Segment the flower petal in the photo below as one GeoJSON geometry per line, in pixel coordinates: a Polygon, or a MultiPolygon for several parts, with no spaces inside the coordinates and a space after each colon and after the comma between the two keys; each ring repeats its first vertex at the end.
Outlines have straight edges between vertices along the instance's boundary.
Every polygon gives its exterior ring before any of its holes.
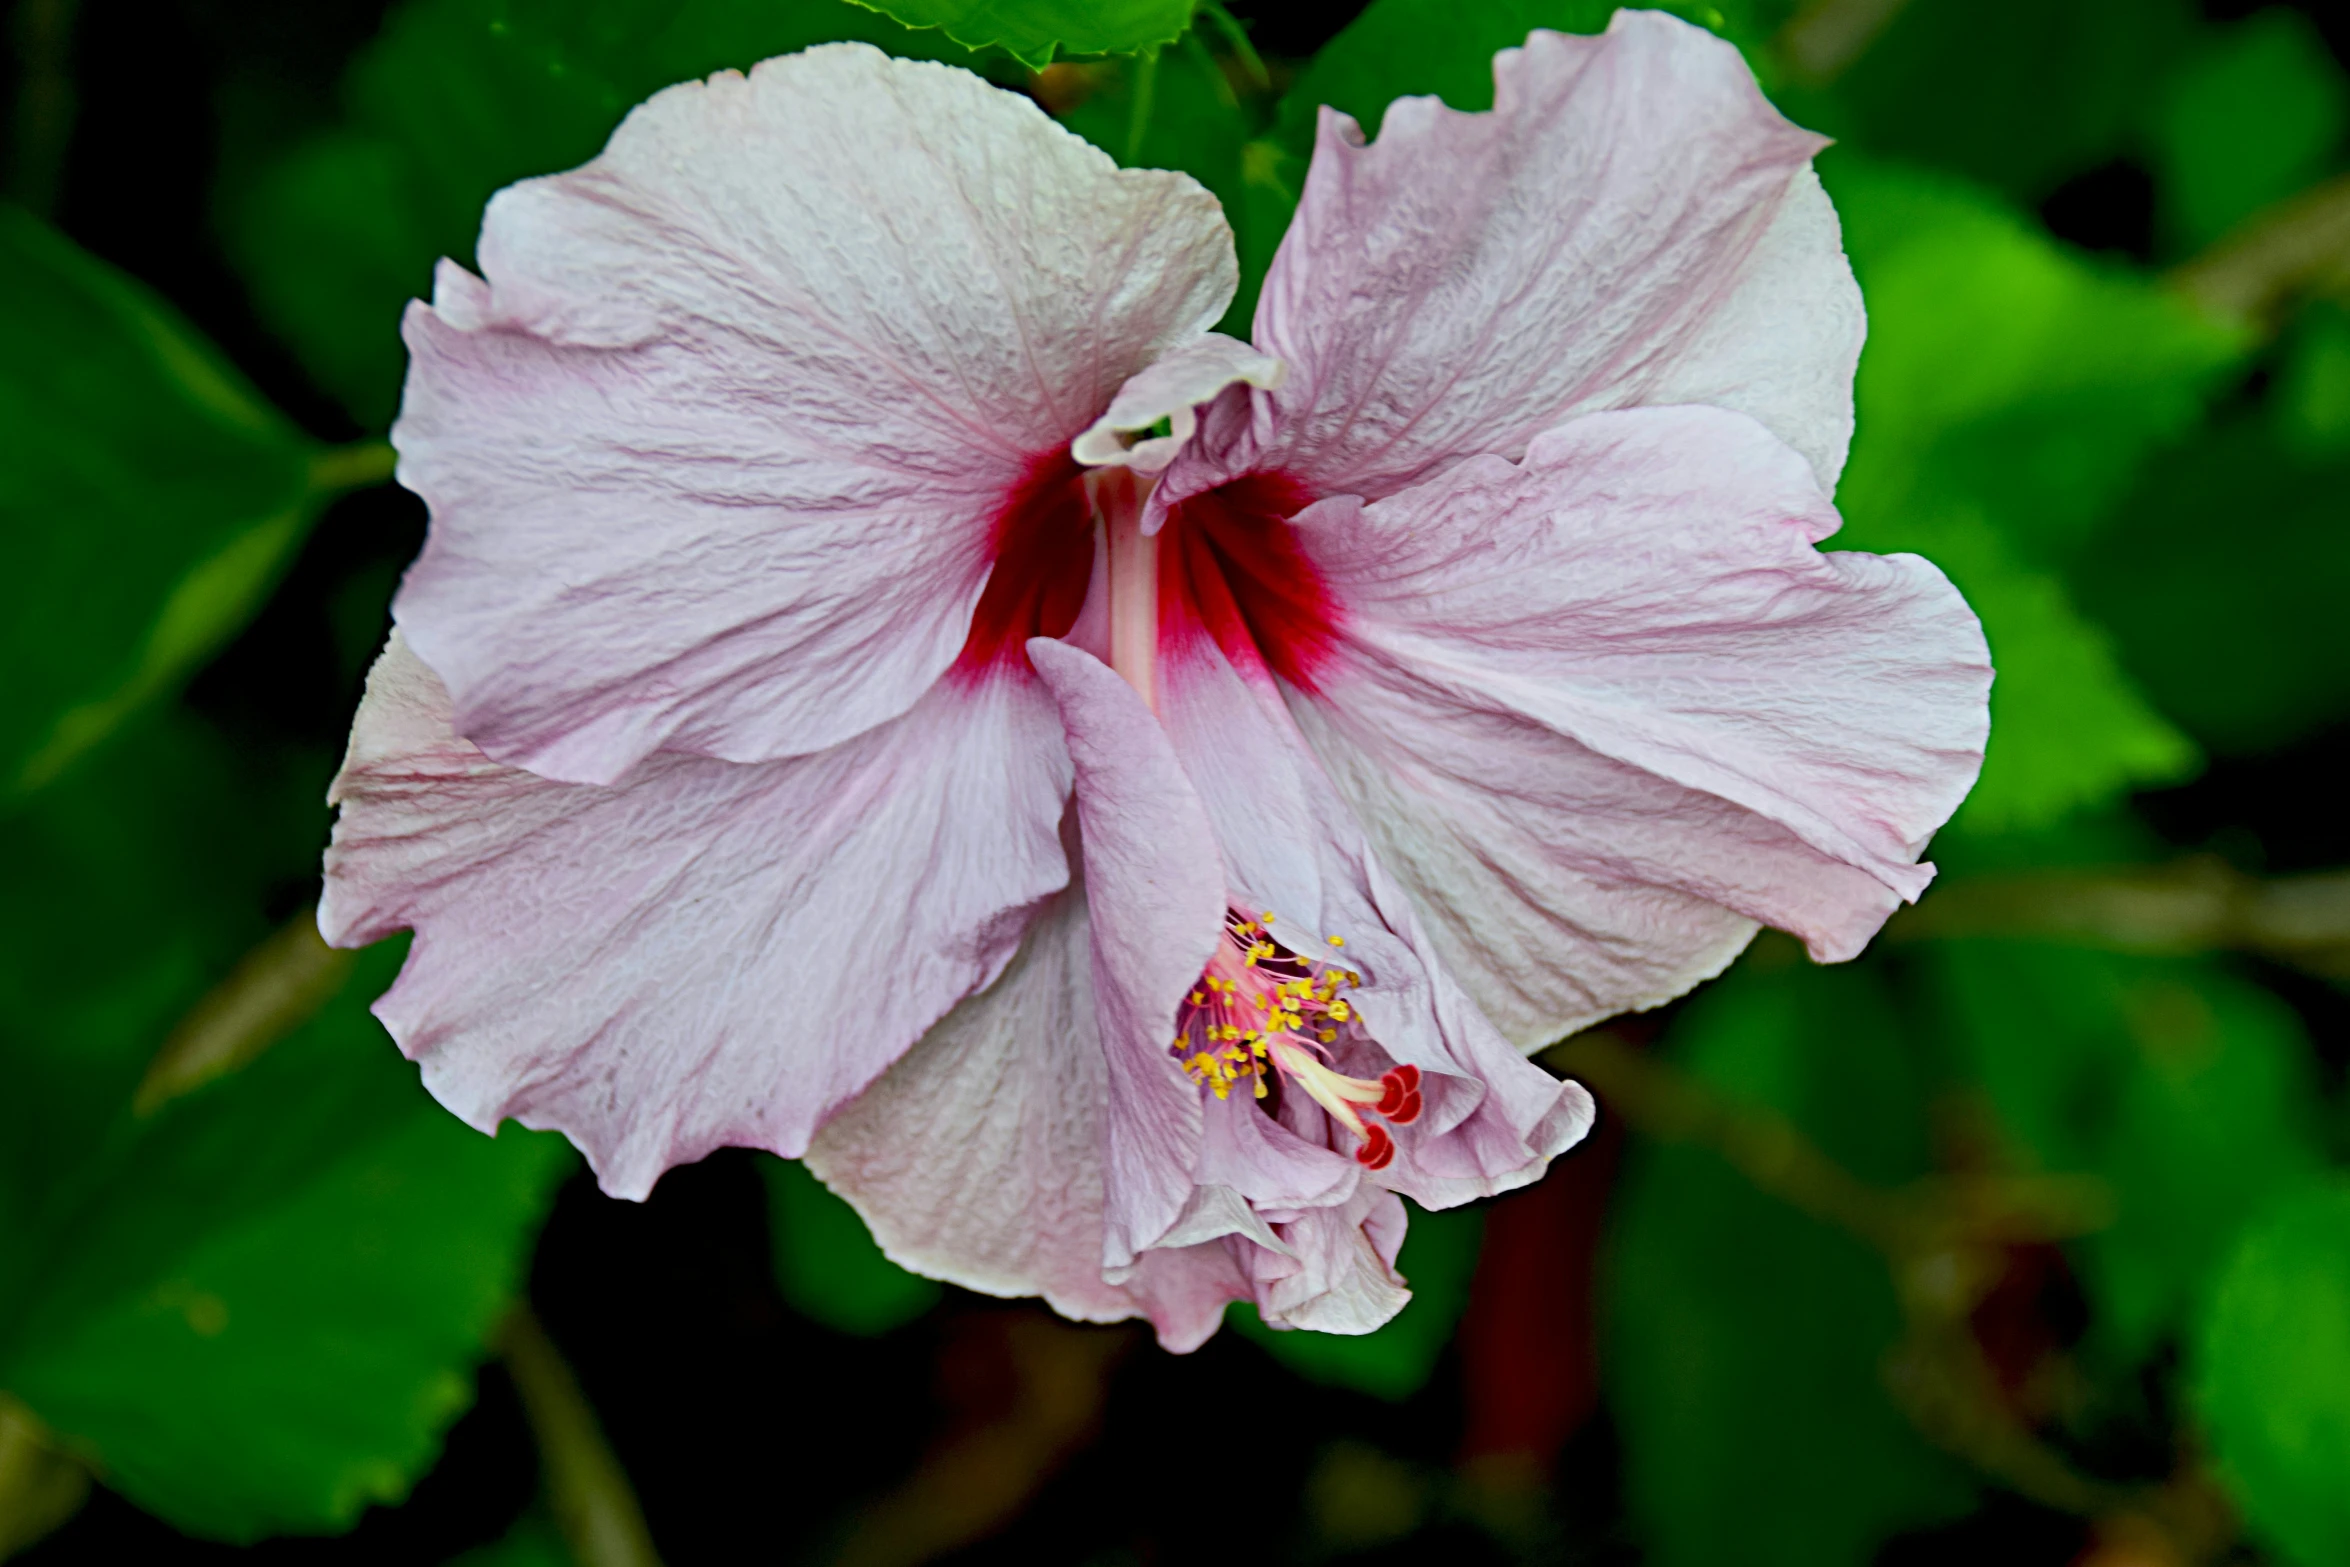
{"type": "Polygon", "coordinates": [[[1105,414],[1073,441],[1070,452],[1078,463],[1088,466],[1129,466],[1145,474],[1163,470],[1190,440],[1198,427],[1197,407],[1211,402],[1227,387],[1242,384],[1270,390],[1283,384],[1287,366],[1230,337],[1211,333],[1190,346],[1167,354],[1133,376],[1118,390],[1105,414]],[[1146,434],[1163,419],[1171,427],[1166,435],[1146,434]]]}
{"type": "Polygon", "coordinates": [[[396,633],[374,670],[332,798],[343,806],[327,861],[321,925],[330,942],[355,946],[410,927],[417,937],[400,979],[375,1008],[441,1102],[484,1131],[508,1116],[569,1134],[614,1196],[643,1197],[663,1170],[729,1144],[799,1156],[818,1122],[866,1085],[962,997],[988,984],[1011,957],[1035,908],[1067,882],[1057,826],[1071,775],[1051,703],[1033,681],[1006,678],[937,692],[909,714],[824,754],[750,766],[682,756],[655,757],[614,787],[554,783],[493,762],[451,732],[447,692],[396,633]]]}
{"type": "MultiPolygon", "coordinates": [[[[1197,631],[1162,646],[1159,715],[1211,824],[1236,906],[1274,914],[1270,934],[1289,949],[1322,961],[1341,960],[1362,978],[1346,995],[1388,1062],[1338,1060],[1342,1071],[1376,1078],[1388,1063],[1416,1065],[1422,1073],[1427,1106],[1376,1180],[1434,1209],[1525,1185],[1589,1129],[1594,1111],[1587,1092],[1530,1064],[1501,1036],[1440,964],[1410,901],[1377,860],[1359,823],[1290,718],[1270,676],[1260,666],[1244,677],[1211,637],[1197,631]]],[[[1282,1134],[1352,1154],[1354,1143],[1299,1095],[1284,1096],[1282,1134]]]]}
{"type": "Polygon", "coordinates": [[[1760,920],[1796,931],[1823,961],[1853,956],[1902,897],[1914,897],[1932,875],[1915,857],[1969,789],[1981,761],[1990,668],[1979,625],[1953,587],[1922,559],[1816,551],[1838,520],[1803,459],[1746,416],[1686,406],[1589,415],[1538,437],[1521,464],[1480,457],[1384,502],[1320,501],[1296,519],[1302,546],[1345,609],[1335,658],[1291,707],[1395,871],[1436,921],[1437,947],[1519,1045],[1530,1048],[1615,1010],[1658,1002],[1726,964],[1760,920]]]}
{"type": "Polygon", "coordinates": [[[1198,1090],[1183,1074],[1169,1049],[1180,998],[1197,982],[1221,933],[1227,900],[1220,856],[1192,787],[1150,710],[1110,667],[1066,644],[1039,637],[1028,644],[1031,660],[1060,707],[1074,770],[1091,938],[1093,984],[1108,1073],[1106,1265],[1115,1273],[1169,1233],[1191,1201],[1204,1131],[1198,1090]]]}
{"type": "Polygon", "coordinates": [[[1302,201],[1265,284],[1254,333],[1259,348],[1291,363],[1288,385],[1256,400],[1272,414],[1244,424],[1213,417],[1198,460],[1169,471],[1173,496],[1254,468],[1283,470],[1321,492],[1385,497],[1469,453],[1521,454],[1534,435],[1578,411],[1703,400],[1752,414],[1811,459],[1824,486],[1832,486],[1852,432],[1851,386],[1864,323],[1833,212],[1807,165],[1824,140],[1789,124],[1766,102],[1734,47],[1662,13],[1624,9],[1596,39],[1539,32],[1495,58],[1495,109],[1468,115],[1427,97],[1395,100],[1369,146],[1349,118],[1325,108],[1302,201]]]}
{"type": "Polygon", "coordinates": [[[487,283],[445,264],[433,305],[412,307],[406,329],[414,360],[399,426],[400,478],[432,507],[432,532],[396,603],[396,619],[454,695],[457,729],[496,759],[569,781],[610,782],[655,748],[752,762],[819,751],[907,711],[959,653],[989,566],[991,524],[1039,455],[1060,452],[1154,358],[1197,340],[1229,300],[1236,274],[1229,231],[1213,197],[1178,173],[1123,170],[1023,99],[964,72],[840,44],[668,89],[631,113],[602,155],[579,170],[510,187],[491,202],[479,247],[487,283]]]}
{"type": "MultiPolygon", "coordinates": [[[[811,1169],[857,1208],[890,1258],[915,1271],[998,1296],[1040,1295],[1062,1315],[1098,1322],[1147,1315],[1167,1349],[1186,1353],[1214,1334],[1228,1301],[1252,1296],[1251,1254],[1279,1238],[1248,1212],[1203,1224],[1207,1237],[1193,1242],[1173,1233],[1106,1279],[1102,1262],[1110,1083],[1095,1012],[1084,888],[1073,885],[1032,925],[1018,955],[988,990],[963,1002],[879,1079],[817,1131],[806,1155],[811,1169]]],[[[1276,1261],[1273,1274],[1285,1280],[1298,1265],[1276,1261]]],[[[1195,1200],[1185,1216],[1203,1217],[1195,1200]]]]}

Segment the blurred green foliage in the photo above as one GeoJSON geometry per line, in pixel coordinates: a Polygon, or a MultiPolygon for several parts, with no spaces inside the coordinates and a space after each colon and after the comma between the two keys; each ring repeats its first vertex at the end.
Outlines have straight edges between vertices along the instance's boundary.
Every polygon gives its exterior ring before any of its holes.
{"type": "MultiPolygon", "coordinates": [[[[1606,1376],[1626,1446],[1628,1499],[1659,1564],[1677,1567],[1733,1561],[1803,1567],[1865,1562],[1887,1534],[1963,1512],[1975,1492],[1961,1466],[1930,1447],[1885,1398],[1878,1369],[1902,1331],[1901,1313],[1883,1261],[1859,1240],[1756,1189],[1707,1150],[1666,1145],[1648,1150],[1630,1171],[1615,1221],[1607,1285],[1606,1376]]],[[[1930,1169],[1928,1102],[1932,1085],[1882,981],[1868,970],[1795,968],[1784,947],[1772,947],[1708,992],[1683,1015],[1670,1043],[1674,1064],[1725,1095],[1777,1111],[1855,1174],[1892,1186],[1930,1169]]]]}
{"type": "Polygon", "coordinates": [[[261,605],[324,500],[319,447],[269,404],[163,301],[22,212],[0,211],[0,526],[16,546],[0,588],[0,654],[10,673],[0,692],[0,801],[42,787],[216,652],[261,605]]]}
{"type": "Polygon", "coordinates": [[[2218,1461],[2257,1532],[2295,1562],[2315,1564],[2350,1558],[2350,1421],[2350,1207],[2350,1186],[2337,1180],[2282,1199],[2251,1228],[2219,1274],[2210,1311],[2197,1338],[2196,1403],[2218,1461]]]}
{"type": "MultiPolygon", "coordinates": [[[[177,694],[269,604],[330,498],[383,475],[380,446],[328,447],[275,408],[163,298],[24,213],[0,216],[0,498],[14,558],[0,589],[9,673],[0,707],[0,1353],[0,1383],[107,1484],[185,1530],[230,1539],[347,1526],[367,1503],[403,1496],[460,1408],[570,1155],[550,1136],[479,1137],[433,1106],[364,1009],[398,966],[396,947],[369,953],[339,996],[248,1068],[140,1116],[132,1098],[173,1026],[309,896],[332,757],[316,743],[231,727],[177,694]]],[[[2160,850],[2129,818],[2132,792],[2191,778],[2213,758],[2277,757],[2350,722],[2350,315],[2339,301],[2294,301],[2279,320],[2214,320],[2163,271],[2342,172],[2350,83],[2304,15],[2279,9],[2215,23],[2182,0],[1908,0],[1825,64],[1786,46],[1793,0],[1668,7],[1734,41],[1792,115],[1843,140],[1821,163],[1870,312],[1838,547],[1926,554],[1981,612],[1999,671],[1984,779],[1937,851],[1952,872],[2139,860],[2160,850]],[[2085,191],[2120,216],[2094,233],[2070,225],[2085,191]]],[[[2350,1204],[2339,1171],[2342,1088],[2268,975],[2219,957],[2149,957],[1987,937],[1881,949],[1849,968],[1817,971],[1766,945],[1668,1022],[1657,1059],[1725,1101],[1771,1113],[1857,1179],[1884,1190],[1955,1171],[2085,1177],[2110,1200],[2110,1222],[2049,1251],[2083,1321],[2040,1328],[2030,1386],[1997,1390],[2003,1416],[2104,1485],[2158,1484],[2208,1453],[2262,1551],[2305,1567],[2350,1556],[2350,1204]]],[[[399,314],[444,256],[469,265],[483,203],[502,185],[588,159],[630,107],[667,84],[835,38],[963,64],[1035,95],[1117,159],[1190,172],[1225,204],[1243,264],[1228,331],[1242,332],[1297,198],[1325,103],[1374,134],[1395,96],[1430,92],[1469,112],[1491,102],[1491,56],[1535,26],[1599,30],[1605,0],[1377,0],[1312,58],[1261,60],[1235,23],[1162,0],[884,0],[400,0],[346,67],[333,116],[292,137],[234,144],[214,196],[223,243],[257,313],[300,369],[365,431],[384,431],[400,398],[399,314]]],[[[2016,1482],[1936,1447],[1887,1388],[1915,1311],[1883,1256],[1702,1143],[1635,1142],[1608,1231],[1603,1362],[1630,1512],[1655,1562],[1856,1563],[2016,1482]]],[[[1402,1258],[1415,1304],[1361,1339],[1272,1332],[1236,1308],[1231,1324],[1304,1379],[1404,1400],[1437,1374],[1477,1270],[1480,1213],[1415,1214],[1402,1258]]],[[[804,1317],[850,1335],[882,1334],[930,1310],[943,1291],[900,1270],[800,1165],[763,1162],[776,1289],[804,1317]]],[[[330,590],[343,678],[373,650],[393,567],[379,561],[330,590]]],[[[552,1563],[565,1548],[536,1513],[469,1563],[552,1563]]]]}

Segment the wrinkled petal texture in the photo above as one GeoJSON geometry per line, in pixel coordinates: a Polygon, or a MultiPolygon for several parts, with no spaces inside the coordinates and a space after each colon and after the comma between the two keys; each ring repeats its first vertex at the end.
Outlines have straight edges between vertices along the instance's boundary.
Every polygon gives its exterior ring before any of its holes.
{"type": "Polygon", "coordinates": [[[1281,469],[1321,493],[1384,497],[1471,453],[1519,457],[1535,435],[1579,411],[1701,401],[1751,414],[1809,458],[1824,488],[1832,488],[1852,434],[1852,378],[1864,322],[1834,213],[1808,166],[1823,140],[1788,123],[1764,100],[1733,46],[1658,12],[1622,10],[1600,38],[1539,33],[1495,58],[1495,109],[1462,114],[1431,98],[1397,99],[1370,145],[1347,117],[1325,108],[1303,198],[1266,281],[1255,328],[1257,347],[1290,363],[1287,385],[1257,398],[1257,417],[1241,429],[1211,418],[1212,441],[1169,473],[1181,494],[1252,468],[1281,469]]]}
{"type": "Polygon", "coordinates": [[[1516,1044],[1529,1050],[1600,1017],[1667,999],[1724,966],[1762,921],[1800,934],[1822,961],[1853,956],[1893,908],[1931,878],[1916,856],[1972,785],[1983,752],[1990,667],[1979,624],[1944,576],[1919,558],[1817,551],[1838,520],[1803,459],[1749,417],[1687,406],[1587,415],[1535,440],[1521,465],[1485,456],[1382,503],[1318,502],[1296,520],[1305,551],[1348,610],[1318,696],[1290,695],[1298,721],[1369,828],[1379,854],[1431,921],[1436,950],[1516,1044]]]}
{"type": "Polygon", "coordinates": [[[1071,454],[1078,463],[1090,466],[1128,466],[1146,474],[1161,471],[1191,439],[1197,426],[1196,407],[1210,403],[1228,386],[1246,384],[1268,389],[1281,385],[1287,367],[1235,339],[1211,332],[1193,345],[1170,352],[1120,386],[1104,415],[1072,442],[1071,454]],[[1164,420],[1170,424],[1168,434],[1133,438],[1164,420]]]}
{"type": "MultiPolygon", "coordinates": [[[[1589,1129],[1594,1111],[1587,1093],[1527,1062],[1474,1005],[1438,959],[1410,899],[1381,865],[1353,809],[1332,782],[1285,709],[1275,679],[1260,666],[1240,671],[1210,636],[1175,624],[1160,661],[1160,718],[1195,787],[1226,863],[1234,903],[1252,914],[1272,912],[1271,933],[1292,951],[1357,971],[1364,982],[1346,993],[1385,1059],[1339,1060],[1340,1069],[1374,1079],[1391,1064],[1410,1063],[1422,1071],[1426,1110],[1399,1138],[1396,1159],[1376,1180],[1436,1209],[1527,1184],[1589,1129]]],[[[1332,1126],[1303,1094],[1287,1095],[1268,1143],[1297,1140],[1351,1166],[1354,1138],[1332,1126]]],[[[1259,1205],[1278,1204],[1278,1192],[1266,1192],[1259,1205]]]]}
{"type": "Polygon", "coordinates": [[[1169,1050],[1179,1001],[1198,979],[1221,932],[1226,900],[1221,860],[1194,792],[1146,705],[1107,665],[1065,644],[1039,639],[1029,649],[1035,668],[1058,702],[1072,757],[1090,924],[1093,981],[1109,1083],[1107,1267],[1120,1270],[1168,1234],[1189,1201],[1202,1138],[1200,1099],[1169,1050]]]}
{"type": "Polygon", "coordinates": [[[1231,238],[1215,199],[1182,174],[1123,170],[1023,99],[965,72],[839,44],[665,90],[629,115],[601,156],[577,171],[514,185],[491,201],[479,247],[486,283],[444,263],[434,304],[412,306],[405,331],[414,358],[396,440],[402,481],[429,502],[432,532],[394,607],[412,645],[452,691],[457,730],[495,759],[565,781],[610,782],[656,748],[755,762],[820,751],[909,710],[958,654],[989,568],[990,521],[1038,455],[1062,450],[1139,370],[1205,332],[1235,287],[1231,238]]]}
{"type": "Polygon", "coordinates": [[[485,1132],[507,1117],[568,1133],[613,1195],[641,1199],[664,1169],[737,1144],[797,1157],[814,1130],[964,997],[995,979],[1039,905],[1067,883],[1068,865],[1056,828],[1071,777],[1052,704],[1032,680],[1007,678],[934,696],[903,717],[822,755],[747,766],[677,755],[652,758],[617,786],[559,784],[495,763],[453,733],[446,690],[396,635],[373,672],[334,797],[342,807],[327,861],[320,927],[336,945],[359,945],[408,927],[417,935],[400,978],[375,1009],[441,1102],[485,1132]]]}

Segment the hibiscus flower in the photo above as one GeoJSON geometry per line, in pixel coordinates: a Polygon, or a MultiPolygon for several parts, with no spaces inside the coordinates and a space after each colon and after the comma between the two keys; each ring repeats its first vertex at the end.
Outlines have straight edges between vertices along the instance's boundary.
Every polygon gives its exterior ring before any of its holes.
{"type": "Polygon", "coordinates": [[[1977,771],[1989,670],[1977,623],[1940,573],[1916,558],[1826,553],[1863,317],[1807,135],[1774,113],[1731,48],[1666,16],[1627,11],[1598,39],[1539,33],[1498,57],[1491,113],[1399,100],[1374,141],[1327,109],[1295,221],[1266,280],[1252,346],[1209,332],[1235,291],[1234,247],[1216,201],[1182,174],[1119,168],[1022,99],[957,70],[834,45],[659,93],[583,169],[510,187],[488,206],[476,277],[449,262],[410,315],[399,474],[432,513],[340,773],[321,926],[338,945],[416,932],[379,1015],[443,1103],[485,1131],[507,1117],[568,1133],[610,1193],[642,1198],[665,1168],[732,1144],[806,1158],[905,1267],[1095,1320],[1147,1314],[1171,1348],[1197,1345],[1238,1297],[1279,1325],[1365,1332],[1401,1307],[1402,1194],[1438,1208],[1528,1183],[1591,1125],[1592,1101],[1523,1052],[1716,974],[1766,922],[1844,959],[1931,876],[1916,858],[1977,771]]]}

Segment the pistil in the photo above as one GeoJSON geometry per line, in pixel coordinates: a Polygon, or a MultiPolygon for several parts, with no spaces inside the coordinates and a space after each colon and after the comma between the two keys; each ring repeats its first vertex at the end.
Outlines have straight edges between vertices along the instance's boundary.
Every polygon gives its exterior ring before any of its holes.
{"type": "Polygon", "coordinates": [[[1144,505],[1156,480],[1124,466],[1091,470],[1088,483],[1096,515],[1103,525],[1108,549],[1108,587],[1111,665],[1156,711],[1155,669],[1158,646],[1158,568],[1160,535],[1142,532],[1144,505]]]}

